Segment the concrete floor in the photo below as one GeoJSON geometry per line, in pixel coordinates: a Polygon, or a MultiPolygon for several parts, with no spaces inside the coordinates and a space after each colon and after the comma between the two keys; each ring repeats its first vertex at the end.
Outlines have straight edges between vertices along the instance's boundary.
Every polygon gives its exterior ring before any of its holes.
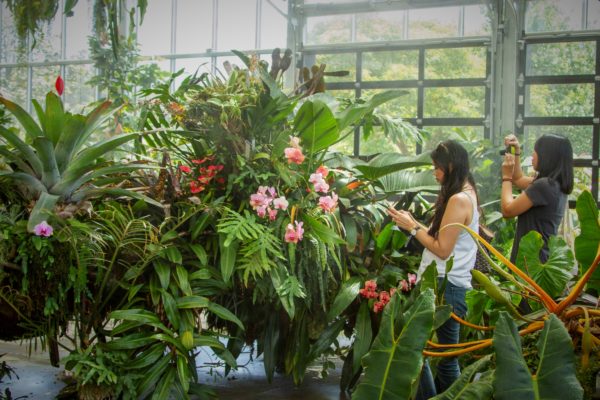
{"type": "MultiPolygon", "coordinates": [[[[218,366],[213,355],[200,353],[197,364],[200,382],[209,386],[217,393],[220,399],[249,400],[253,399],[270,400],[350,400],[350,395],[340,392],[339,385],[341,366],[341,360],[332,360],[336,365],[336,370],[329,370],[329,376],[324,379],[320,377],[321,365],[310,366],[301,387],[295,387],[291,378],[276,375],[271,384],[267,383],[261,358],[250,361],[250,352],[244,352],[238,359],[239,368],[224,378],[224,367],[218,366]]],[[[0,386],[0,392],[4,393],[5,389],[9,388],[14,399],[24,395],[23,399],[32,400],[46,400],[54,398],[65,385],[63,379],[65,375],[63,368],[54,368],[49,363],[47,353],[39,351],[32,351],[29,357],[27,343],[9,342],[0,342],[0,355],[5,354],[0,360],[5,362],[14,369],[19,378],[8,379],[6,376],[0,386]]],[[[67,355],[61,353],[61,358],[67,355]]]]}

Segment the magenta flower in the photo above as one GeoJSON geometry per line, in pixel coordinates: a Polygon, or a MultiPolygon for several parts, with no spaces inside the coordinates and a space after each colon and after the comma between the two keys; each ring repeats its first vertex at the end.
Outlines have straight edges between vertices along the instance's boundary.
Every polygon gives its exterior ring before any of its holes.
{"type": "Polygon", "coordinates": [[[38,236],[42,236],[47,237],[52,236],[53,232],[53,230],[52,226],[47,223],[46,221],[42,221],[34,227],[34,234],[38,236]]]}

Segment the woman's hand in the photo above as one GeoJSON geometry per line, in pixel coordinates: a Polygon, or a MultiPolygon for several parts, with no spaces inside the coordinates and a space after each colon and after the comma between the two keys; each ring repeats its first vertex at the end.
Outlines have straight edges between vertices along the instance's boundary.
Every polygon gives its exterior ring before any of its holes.
{"type": "Polygon", "coordinates": [[[504,157],[504,159],[502,165],[502,176],[503,180],[508,179],[512,180],[513,179],[513,175],[515,164],[515,156],[507,152],[504,157]]]}
{"type": "Polygon", "coordinates": [[[516,154],[520,154],[521,153],[520,144],[517,138],[514,134],[508,134],[504,139],[504,141],[505,147],[512,146],[516,147],[515,148],[515,152],[516,154]]]}
{"type": "Polygon", "coordinates": [[[388,215],[390,215],[395,224],[402,229],[406,231],[410,231],[415,228],[418,224],[417,223],[412,216],[411,213],[404,210],[397,210],[393,208],[388,208],[388,215]]]}

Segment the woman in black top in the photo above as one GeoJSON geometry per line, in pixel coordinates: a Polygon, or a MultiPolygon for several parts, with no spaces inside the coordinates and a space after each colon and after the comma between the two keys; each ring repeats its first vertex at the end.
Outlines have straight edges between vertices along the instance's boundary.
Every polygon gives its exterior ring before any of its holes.
{"type": "Polygon", "coordinates": [[[540,261],[545,262],[548,258],[547,242],[550,236],[556,235],[560,223],[563,217],[568,195],[572,191],[574,182],[573,175],[573,153],[571,143],[567,138],[555,135],[542,135],[535,143],[532,158],[532,166],[537,173],[535,177],[525,176],[522,171],[520,164],[520,158],[521,150],[517,138],[512,134],[505,137],[505,146],[515,146],[514,155],[507,151],[502,167],[501,211],[504,218],[518,217],[515,237],[510,260],[515,263],[521,238],[532,230],[539,232],[544,240],[544,246],[540,253],[540,261]],[[512,188],[513,184],[523,191],[517,197],[513,197],[512,188]]]}

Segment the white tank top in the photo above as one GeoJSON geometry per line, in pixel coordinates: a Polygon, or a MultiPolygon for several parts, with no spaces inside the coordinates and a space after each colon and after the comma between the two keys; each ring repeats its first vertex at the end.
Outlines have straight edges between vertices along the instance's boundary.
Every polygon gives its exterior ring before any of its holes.
{"type": "MultiPolygon", "coordinates": [[[[474,267],[478,248],[475,241],[466,230],[462,229],[458,237],[453,251],[448,258],[454,256],[453,265],[451,270],[448,275],[448,280],[456,286],[467,288],[471,288],[471,278],[470,270],[474,267]]],[[[438,277],[444,277],[446,272],[446,261],[438,257],[429,250],[425,248],[423,252],[421,262],[417,274],[419,280],[427,267],[435,260],[437,267],[438,277]]],[[[476,206],[476,203],[467,192],[464,192],[470,200],[473,206],[472,219],[468,227],[478,233],[479,219],[479,213],[476,206]]]]}

